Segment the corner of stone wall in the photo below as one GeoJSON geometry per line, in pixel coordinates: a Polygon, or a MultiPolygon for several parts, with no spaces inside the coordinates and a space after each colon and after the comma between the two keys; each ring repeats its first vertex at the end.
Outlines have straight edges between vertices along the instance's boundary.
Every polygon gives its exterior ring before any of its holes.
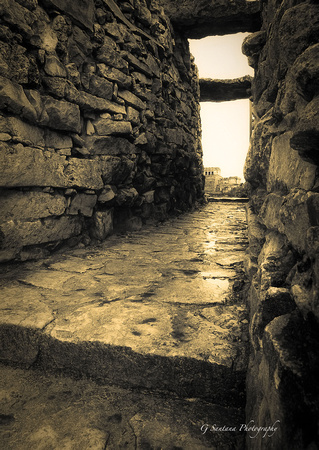
{"type": "Polygon", "coordinates": [[[319,369],[319,191],[318,167],[319,143],[318,85],[319,63],[318,22],[319,4],[305,2],[275,3],[270,1],[263,3],[263,25],[260,31],[249,36],[243,44],[243,49],[256,73],[252,84],[253,98],[254,127],[245,167],[245,176],[252,190],[248,213],[249,239],[250,245],[246,263],[246,270],[251,282],[249,297],[251,353],[247,382],[247,420],[253,420],[257,426],[270,426],[276,423],[277,431],[270,437],[265,437],[260,433],[254,440],[247,436],[247,447],[254,449],[309,449],[318,447],[319,399],[318,381],[319,369]]]}
{"type": "Polygon", "coordinates": [[[196,70],[191,61],[187,40],[173,33],[169,21],[156,1],[132,0],[121,2],[110,0],[84,0],[79,3],[62,0],[3,0],[0,7],[1,22],[0,29],[0,155],[1,177],[0,261],[39,258],[62,245],[86,245],[95,240],[103,240],[112,232],[138,229],[149,220],[163,220],[170,214],[188,209],[203,198],[203,173],[199,135],[199,88],[196,70]]]}

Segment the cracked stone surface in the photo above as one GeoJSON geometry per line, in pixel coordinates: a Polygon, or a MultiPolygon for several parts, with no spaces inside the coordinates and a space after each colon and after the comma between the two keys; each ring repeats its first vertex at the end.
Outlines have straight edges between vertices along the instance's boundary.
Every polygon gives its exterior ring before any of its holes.
{"type": "MultiPolygon", "coordinates": [[[[56,254],[45,260],[8,266],[1,269],[0,359],[2,363],[80,378],[89,378],[103,385],[115,385],[122,388],[150,390],[161,396],[177,396],[181,398],[198,398],[230,408],[243,407],[245,396],[244,390],[247,359],[247,318],[242,266],[246,245],[246,222],[244,205],[234,203],[210,203],[197,211],[177,218],[159,226],[148,226],[141,231],[124,236],[114,236],[95,248],[80,248],[56,254]]],[[[151,434],[154,419],[145,416],[135,415],[125,433],[131,436],[133,426],[136,440],[141,439],[140,434],[152,435],[159,448],[161,439],[165,443],[166,428],[171,421],[164,415],[158,434],[151,434]]],[[[92,442],[106,441],[107,437],[89,429],[85,433],[92,442]]],[[[38,430],[37,439],[41,442],[42,436],[49,435],[56,439],[56,434],[44,424],[44,431],[38,430]]],[[[186,444],[181,441],[181,448],[202,448],[186,444]]],[[[105,448],[130,448],[123,446],[105,448]]]]}
{"type": "Polygon", "coordinates": [[[11,368],[0,365],[1,386],[0,391],[0,438],[1,448],[8,450],[20,450],[33,449],[58,450],[62,449],[79,450],[155,449],[160,448],[167,450],[180,449],[188,450],[217,449],[222,450],[243,449],[243,433],[207,432],[204,435],[200,428],[205,424],[221,426],[226,423],[238,427],[245,421],[240,410],[211,404],[194,398],[184,399],[172,398],[139,391],[133,391],[112,386],[100,386],[89,380],[74,380],[70,378],[42,374],[38,372],[11,368]]]}

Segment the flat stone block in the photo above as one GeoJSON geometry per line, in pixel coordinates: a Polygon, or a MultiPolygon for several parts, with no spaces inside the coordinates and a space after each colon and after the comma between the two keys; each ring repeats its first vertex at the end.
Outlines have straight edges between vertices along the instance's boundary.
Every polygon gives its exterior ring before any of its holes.
{"type": "MultiPolygon", "coordinates": [[[[105,137],[90,137],[86,139],[86,145],[92,155],[112,155],[117,156],[123,154],[133,154],[137,151],[135,145],[131,144],[127,139],[119,137],[113,137],[109,136],[105,137]]],[[[130,127],[126,125],[127,129],[130,129],[130,127]]]]}
{"type": "Polygon", "coordinates": [[[63,292],[65,286],[64,285],[68,280],[72,278],[72,273],[69,271],[65,271],[61,270],[57,267],[53,266],[54,270],[45,270],[41,269],[36,271],[32,273],[28,273],[19,275],[18,280],[23,283],[31,286],[35,288],[42,288],[43,300],[45,300],[44,289],[47,294],[48,290],[63,292]]]}
{"type": "Polygon", "coordinates": [[[101,178],[101,171],[99,161],[87,160],[72,158],[70,158],[66,167],[64,171],[64,174],[67,180],[67,187],[84,187],[88,189],[101,189],[103,186],[103,182],[101,178]]]}
{"type": "Polygon", "coordinates": [[[16,142],[20,142],[26,145],[44,147],[45,144],[44,139],[44,131],[40,128],[29,124],[15,117],[8,117],[1,120],[0,128],[7,133],[9,133],[16,142]]]}
{"type": "Polygon", "coordinates": [[[93,95],[82,91],[79,91],[74,87],[69,86],[66,92],[66,98],[71,102],[75,103],[79,106],[81,110],[88,111],[100,111],[107,112],[115,114],[125,114],[126,111],[124,106],[115,103],[105,99],[93,95]]]}
{"type": "Polygon", "coordinates": [[[18,146],[9,146],[4,143],[0,145],[1,149],[0,156],[0,166],[2,169],[2,175],[0,184],[5,187],[34,186],[45,186],[71,188],[72,187],[79,187],[91,189],[99,189],[103,187],[103,183],[101,177],[101,170],[98,161],[87,160],[71,158],[67,162],[65,157],[48,151],[44,152],[41,150],[28,147],[18,146]]]}
{"type": "Polygon", "coordinates": [[[267,189],[269,193],[284,187],[288,190],[298,188],[307,190],[311,190],[314,185],[316,177],[316,166],[305,161],[300,157],[296,151],[291,148],[290,143],[293,133],[289,132],[274,138],[272,145],[267,182],[267,189]]]}
{"type": "Polygon", "coordinates": [[[90,79],[89,85],[90,93],[98,97],[105,98],[103,99],[111,100],[113,95],[113,83],[112,83],[108,81],[104,78],[94,75],[92,75],[90,79]]]}
{"type": "Polygon", "coordinates": [[[101,118],[94,123],[95,128],[98,135],[106,136],[108,135],[112,135],[131,134],[132,132],[132,127],[130,122],[124,121],[114,121],[109,119],[105,119],[101,118]]]}
{"type": "Polygon", "coordinates": [[[1,210],[0,222],[6,222],[12,220],[29,220],[48,217],[51,216],[58,216],[63,214],[66,208],[66,198],[63,196],[58,194],[54,195],[42,192],[35,192],[7,191],[0,199],[0,212],[1,210]]]}
{"type": "Polygon", "coordinates": [[[80,234],[82,227],[82,222],[80,218],[62,216],[61,218],[49,218],[41,220],[36,220],[31,222],[27,221],[11,221],[1,224],[0,229],[3,237],[2,244],[3,248],[20,248],[26,245],[42,244],[47,242],[67,239],[80,234]]]}
{"type": "Polygon", "coordinates": [[[124,89],[129,89],[131,86],[132,82],[132,78],[121,71],[112,67],[109,67],[102,63],[98,64],[97,65],[98,74],[113,82],[117,83],[119,87],[126,88],[124,89]]]}
{"type": "Polygon", "coordinates": [[[80,115],[80,110],[78,106],[72,103],[61,100],[57,100],[50,97],[43,97],[42,100],[43,100],[44,110],[43,117],[41,121],[42,125],[46,125],[54,129],[74,132],[79,134],[81,130],[80,115]]]}
{"type": "Polygon", "coordinates": [[[87,217],[91,217],[93,213],[93,209],[97,201],[97,195],[77,194],[72,200],[69,208],[68,209],[68,214],[72,215],[76,215],[80,213],[87,217]]]}
{"type": "Polygon", "coordinates": [[[9,112],[17,115],[21,115],[22,117],[32,121],[32,122],[36,122],[37,118],[37,114],[35,108],[31,104],[26,95],[23,89],[19,84],[12,82],[8,79],[0,76],[0,109],[8,108],[9,112]]]}
{"type": "Polygon", "coordinates": [[[51,130],[47,129],[45,132],[45,143],[46,147],[50,148],[59,149],[68,149],[73,147],[73,144],[72,139],[70,136],[55,132],[51,130]]]}
{"type": "Polygon", "coordinates": [[[177,274],[172,271],[171,277],[167,277],[166,285],[157,290],[156,296],[157,295],[161,301],[169,303],[190,304],[213,304],[224,303],[226,300],[228,291],[230,286],[228,279],[214,278],[208,278],[200,276],[191,276],[188,278],[177,274]]]}
{"type": "Polygon", "coordinates": [[[129,105],[141,111],[146,109],[146,106],[144,102],[138,97],[129,91],[127,90],[123,91],[119,91],[118,96],[124,100],[129,105]]]}
{"type": "Polygon", "coordinates": [[[64,186],[64,181],[63,170],[66,163],[65,158],[47,152],[45,153],[41,150],[28,147],[2,145],[0,156],[0,165],[3,169],[2,170],[1,185],[7,187],[32,186],[64,186]]]}
{"type": "Polygon", "coordinates": [[[113,209],[108,210],[110,211],[96,212],[94,215],[93,219],[93,223],[92,234],[96,239],[103,240],[109,235],[112,233],[113,229],[113,209]]]}
{"type": "Polygon", "coordinates": [[[0,306],[2,324],[13,325],[24,327],[30,327],[36,329],[42,329],[53,320],[53,313],[50,307],[43,302],[44,298],[40,291],[38,289],[17,284],[15,286],[10,286],[2,288],[3,297],[0,306]],[[20,301],[22,297],[24,301],[20,301]]]}

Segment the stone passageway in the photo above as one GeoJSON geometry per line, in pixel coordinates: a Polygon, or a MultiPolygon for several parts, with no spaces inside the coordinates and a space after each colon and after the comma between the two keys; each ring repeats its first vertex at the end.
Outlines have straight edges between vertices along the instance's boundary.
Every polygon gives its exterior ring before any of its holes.
{"type": "Polygon", "coordinates": [[[1,300],[1,365],[0,447],[8,449],[134,449],[190,449],[214,448],[221,449],[244,448],[244,432],[238,430],[244,422],[245,378],[248,355],[248,327],[243,269],[243,260],[247,244],[245,206],[239,203],[210,203],[198,210],[157,226],[148,226],[141,231],[124,236],[113,236],[98,247],[80,248],[56,254],[45,260],[8,266],[2,269],[1,300]],[[213,425],[237,428],[228,432],[211,430],[213,425]],[[204,433],[202,428],[206,423],[210,428],[204,433]]]}

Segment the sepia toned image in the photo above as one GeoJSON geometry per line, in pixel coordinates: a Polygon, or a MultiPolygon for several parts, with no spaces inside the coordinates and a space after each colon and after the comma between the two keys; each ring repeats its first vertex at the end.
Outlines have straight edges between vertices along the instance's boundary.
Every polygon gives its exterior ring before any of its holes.
{"type": "Polygon", "coordinates": [[[319,436],[319,6],[316,0],[9,0],[0,0],[0,450],[319,450],[319,436]]]}

